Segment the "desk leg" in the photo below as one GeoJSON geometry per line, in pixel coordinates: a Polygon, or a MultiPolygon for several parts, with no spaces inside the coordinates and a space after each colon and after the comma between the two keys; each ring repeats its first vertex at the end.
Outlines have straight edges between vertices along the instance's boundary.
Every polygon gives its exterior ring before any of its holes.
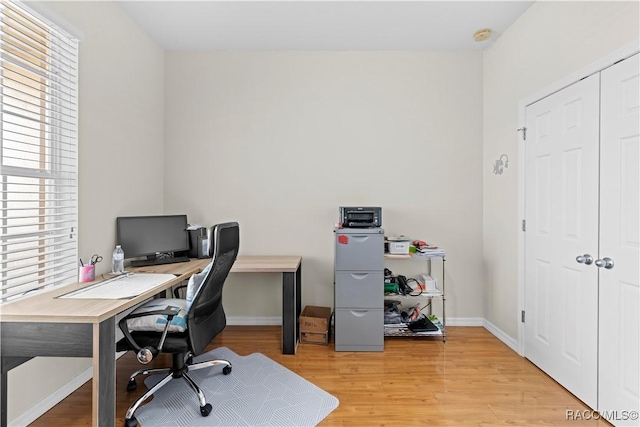
{"type": "Polygon", "coordinates": [[[299,339],[299,319],[302,310],[301,305],[301,271],[302,265],[301,262],[295,274],[296,276],[296,315],[295,319],[296,325],[296,334],[295,338],[297,343],[299,339]]]}
{"type": "Polygon", "coordinates": [[[94,324],[93,329],[93,379],[92,426],[115,426],[115,393],[116,376],[115,355],[116,351],[115,336],[115,316],[98,324],[94,324]]]}
{"type": "Polygon", "coordinates": [[[299,318],[301,311],[301,265],[299,265],[296,272],[283,272],[283,285],[282,304],[283,308],[282,319],[282,354],[295,354],[298,341],[297,335],[299,318]]]}

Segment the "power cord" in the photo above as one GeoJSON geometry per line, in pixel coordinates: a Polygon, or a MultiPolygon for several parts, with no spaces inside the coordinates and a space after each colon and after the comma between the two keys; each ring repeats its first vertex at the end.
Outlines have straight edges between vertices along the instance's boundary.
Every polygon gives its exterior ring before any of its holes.
{"type": "Polygon", "coordinates": [[[411,278],[407,279],[407,282],[414,282],[417,284],[416,288],[406,295],[413,296],[419,296],[423,294],[424,292],[424,288],[423,288],[418,280],[414,278],[411,278]],[[414,292],[418,291],[418,293],[414,292]]]}

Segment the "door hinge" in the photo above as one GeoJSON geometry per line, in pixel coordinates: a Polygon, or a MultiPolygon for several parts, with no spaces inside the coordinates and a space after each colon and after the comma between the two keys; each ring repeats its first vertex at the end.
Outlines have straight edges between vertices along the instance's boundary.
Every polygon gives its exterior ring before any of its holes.
{"type": "Polygon", "coordinates": [[[525,323],[525,312],[523,309],[521,312],[521,322],[524,323],[525,323]]]}
{"type": "Polygon", "coordinates": [[[526,133],[527,129],[526,127],[522,127],[522,128],[517,129],[517,131],[522,131],[523,139],[524,140],[526,141],[526,133]]]}
{"type": "Polygon", "coordinates": [[[526,232],[526,220],[523,219],[522,222],[522,231],[525,232],[526,232]]]}

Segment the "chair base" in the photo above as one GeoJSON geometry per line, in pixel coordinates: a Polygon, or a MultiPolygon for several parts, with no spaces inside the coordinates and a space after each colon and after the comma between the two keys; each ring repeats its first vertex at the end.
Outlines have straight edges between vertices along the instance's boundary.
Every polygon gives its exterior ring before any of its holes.
{"type": "Polygon", "coordinates": [[[141,374],[151,374],[165,372],[169,372],[166,376],[148,390],[130,406],[126,413],[125,420],[125,427],[134,427],[138,424],[134,416],[135,412],[141,404],[173,379],[176,378],[181,378],[186,381],[190,388],[197,394],[199,402],[201,415],[206,417],[210,414],[212,407],[206,401],[204,394],[192,378],[188,375],[188,371],[207,368],[218,365],[224,365],[222,373],[227,376],[232,370],[232,366],[230,362],[226,360],[211,360],[189,365],[184,363],[184,360],[191,359],[190,355],[182,359],[182,363],[176,361],[182,355],[174,355],[174,367],[170,368],[162,368],[142,369],[135,372],[131,375],[127,388],[128,392],[136,389],[136,382],[135,377],[141,374]],[[181,368],[176,368],[176,366],[182,366],[181,368]]]}

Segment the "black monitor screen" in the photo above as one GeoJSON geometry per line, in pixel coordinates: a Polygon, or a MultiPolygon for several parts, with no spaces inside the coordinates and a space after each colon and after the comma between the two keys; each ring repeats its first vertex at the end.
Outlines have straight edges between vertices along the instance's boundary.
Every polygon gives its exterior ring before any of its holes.
{"type": "Polygon", "coordinates": [[[178,252],[189,250],[189,241],[187,229],[187,215],[166,215],[158,216],[117,217],[117,240],[124,252],[126,258],[131,258],[159,253],[178,252]]]}

